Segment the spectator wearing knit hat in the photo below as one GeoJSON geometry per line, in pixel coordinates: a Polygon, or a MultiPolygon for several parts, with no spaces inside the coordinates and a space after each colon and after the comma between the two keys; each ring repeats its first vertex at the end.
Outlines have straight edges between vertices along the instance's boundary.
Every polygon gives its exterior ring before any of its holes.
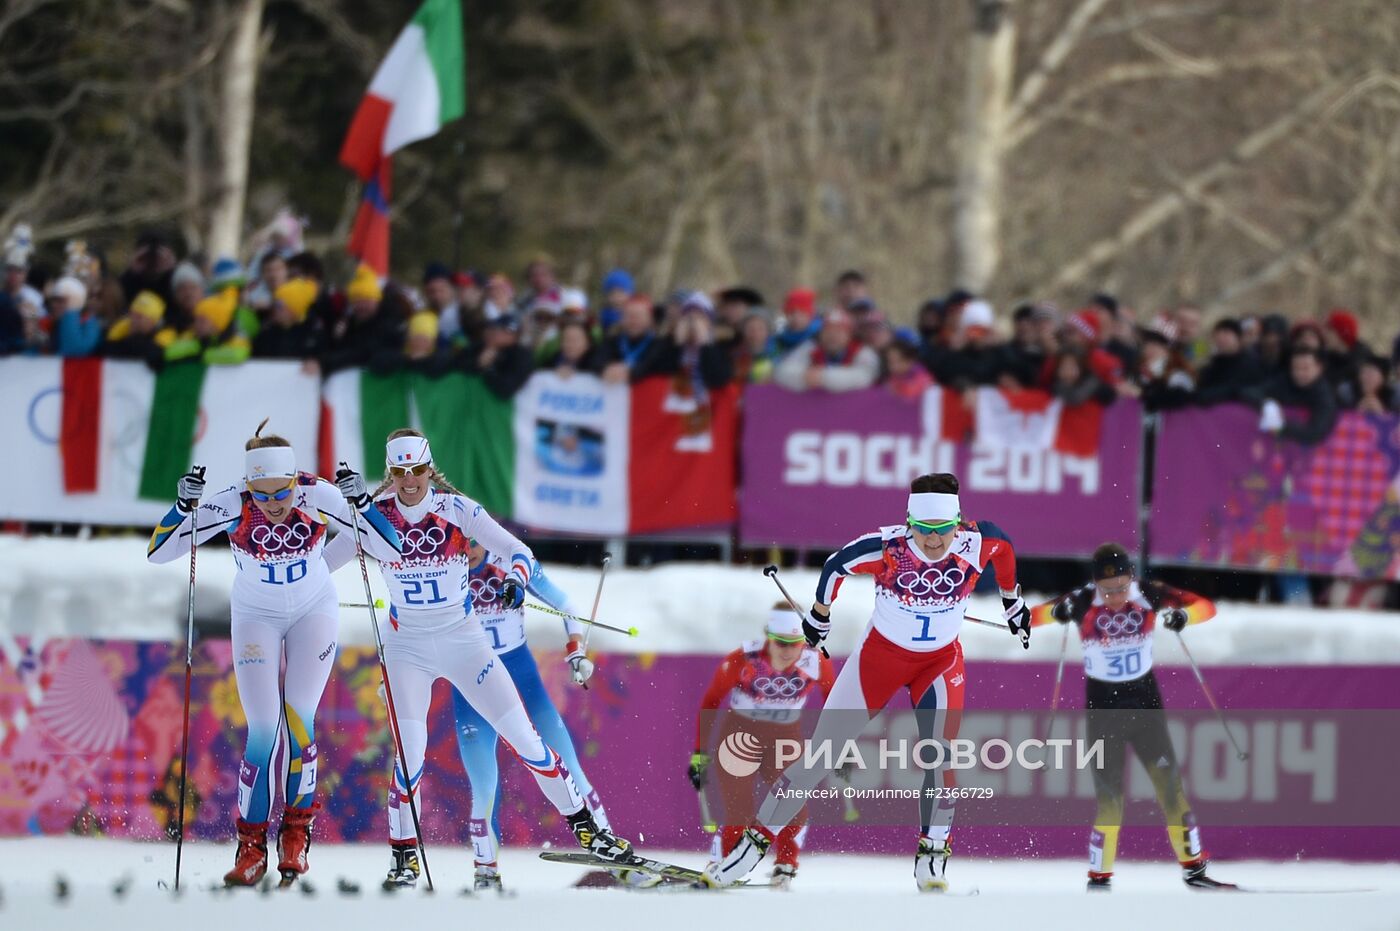
{"type": "Polygon", "coordinates": [[[144,361],[153,369],[158,370],[163,366],[165,350],[176,340],[176,331],[165,323],[167,308],[164,300],[153,291],[142,291],[130,303],[127,314],[112,325],[100,350],[102,355],[115,358],[138,359],[144,361]]]}
{"type": "Polygon", "coordinates": [[[1373,355],[1370,348],[1359,339],[1359,322],[1349,310],[1334,307],[1327,316],[1322,327],[1323,353],[1327,378],[1337,393],[1339,402],[1344,406],[1351,407],[1358,401],[1360,394],[1358,378],[1361,361],[1373,355]]]}
{"type": "Polygon", "coordinates": [[[83,283],[76,277],[65,275],[54,282],[49,291],[49,312],[52,323],[52,340],[55,353],[65,357],[82,357],[94,355],[102,343],[104,326],[101,319],[88,308],[88,292],[83,283]]]}
{"type": "Polygon", "coordinates": [[[785,354],[814,339],[822,329],[822,321],[816,317],[816,292],[808,288],[794,288],[786,295],[783,306],[783,325],[775,338],[779,351],[785,354]]]}
{"type": "Polygon", "coordinates": [[[187,359],[214,365],[229,365],[243,363],[251,354],[251,341],[242,330],[239,315],[239,294],[236,288],[226,287],[217,293],[204,297],[195,307],[192,328],[166,349],[166,361],[171,362],[187,359]]]}
{"type": "Polygon", "coordinates": [[[1223,403],[1237,403],[1245,401],[1246,392],[1262,383],[1266,376],[1258,357],[1244,348],[1242,326],[1235,318],[1224,318],[1217,322],[1212,331],[1212,355],[1198,374],[1195,398],[1197,404],[1208,406],[1223,403]]]}
{"type": "Polygon", "coordinates": [[[803,345],[789,352],[776,367],[774,379],[777,384],[795,391],[818,389],[836,392],[857,390],[873,386],[880,375],[881,360],[873,350],[854,339],[854,323],[847,312],[835,308],[825,316],[814,346],[803,345]]]}
{"type": "Polygon", "coordinates": [[[923,350],[923,362],[939,383],[956,391],[964,391],[979,386],[995,384],[1005,364],[1004,352],[995,335],[993,307],[985,300],[973,299],[963,303],[957,314],[946,319],[942,339],[923,350]]]}
{"type": "Polygon", "coordinates": [[[205,295],[206,285],[204,275],[194,263],[187,260],[179,263],[172,272],[171,283],[173,301],[167,305],[167,322],[178,331],[186,330],[192,325],[194,317],[194,308],[205,295]]]}
{"type": "Polygon", "coordinates": [[[1059,330],[1061,354],[1047,359],[1040,376],[1040,386],[1049,388],[1056,383],[1060,360],[1059,356],[1067,352],[1076,356],[1080,365],[1100,383],[1107,388],[1116,390],[1123,379],[1121,361],[1098,346],[1100,327],[1098,319],[1094,314],[1080,311],[1069,318],[1059,330]]]}
{"type": "Polygon", "coordinates": [[[611,334],[621,321],[624,305],[636,292],[635,282],[630,272],[621,268],[612,268],[602,279],[600,288],[601,298],[598,314],[598,322],[604,334],[611,334]]]}
{"type": "Polygon", "coordinates": [[[389,302],[373,270],[361,264],[346,289],[349,313],[332,329],[321,356],[321,370],[326,374],[352,367],[368,368],[378,373],[395,368],[403,344],[407,317],[390,311],[386,306],[389,302]]]}
{"type": "Polygon", "coordinates": [[[743,329],[746,319],[752,314],[762,310],[764,303],[763,296],[755,289],[745,286],[736,286],[725,289],[718,294],[715,310],[715,340],[733,356],[740,352],[743,346],[743,329]]]}
{"type": "Polygon", "coordinates": [[[1175,409],[1187,406],[1191,402],[1195,379],[1193,367],[1181,352],[1175,340],[1176,330],[1174,321],[1163,316],[1159,316],[1141,329],[1141,348],[1136,365],[1125,381],[1122,394],[1137,394],[1148,411],[1175,409]]]}
{"type": "Polygon", "coordinates": [[[252,353],[255,358],[315,359],[319,356],[322,332],[319,320],[309,314],[320,290],[316,282],[306,278],[293,278],[282,285],[275,291],[271,313],[253,342],[252,353]]]}
{"type": "Polygon", "coordinates": [[[680,300],[679,315],[672,333],[655,364],[660,373],[677,375],[690,386],[691,396],[703,401],[708,391],[725,385],[733,379],[734,367],[730,352],[715,341],[715,309],[708,295],[699,291],[690,291],[680,300]]]}

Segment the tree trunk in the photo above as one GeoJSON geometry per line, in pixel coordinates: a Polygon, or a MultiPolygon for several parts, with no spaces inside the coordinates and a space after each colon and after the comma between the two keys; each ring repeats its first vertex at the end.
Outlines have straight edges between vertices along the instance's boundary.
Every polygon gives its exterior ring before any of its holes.
{"type": "Polygon", "coordinates": [[[221,109],[218,138],[219,172],[217,195],[211,213],[208,247],[211,257],[239,255],[243,216],[247,187],[251,132],[255,108],[255,98],[259,51],[259,32],[265,0],[240,0],[236,14],[237,20],[221,73],[221,109]]]}
{"type": "Polygon", "coordinates": [[[1012,0],[971,0],[974,10],[974,26],[968,53],[968,68],[954,201],[956,214],[954,223],[955,283],[977,293],[985,291],[997,267],[1000,254],[1000,223],[1002,207],[1002,160],[1014,66],[1015,26],[1009,11],[1012,0]]]}

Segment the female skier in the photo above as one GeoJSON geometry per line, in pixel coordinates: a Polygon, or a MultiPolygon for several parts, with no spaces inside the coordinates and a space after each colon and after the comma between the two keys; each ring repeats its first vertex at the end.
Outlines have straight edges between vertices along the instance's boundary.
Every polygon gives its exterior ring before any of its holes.
{"type": "Polygon", "coordinates": [[[286,753],[284,810],[278,834],[279,870],[286,885],[307,871],[318,765],[313,719],[335,660],[338,619],[337,594],[321,555],[329,527],[354,550],[351,521],[357,521],[364,549],[382,559],[398,558],[399,536],[370,501],[362,476],[346,468],[337,473],[335,486],[297,468],[295,453],[284,438],[261,434],[266,419],[246,445],[244,481],[218,493],[201,505],[205,482],[199,469],[179,479],[177,504],[155,528],[147,550],[152,563],[168,563],[220,533],[227,533],[238,570],[231,594],[231,637],[238,695],[248,723],[247,746],[239,767],[236,865],[224,878],[229,886],[257,885],[267,871],[267,827],[277,785],[270,772],[280,750],[286,753]],[[198,540],[191,539],[191,520],[197,508],[198,540]],[[286,672],[279,674],[285,650],[286,672]]]}
{"type": "MultiPolygon", "coordinates": [[[[876,606],[865,636],[842,668],[819,717],[811,745],[841,751],[888,702],[898,688],[908,688],[922,740],[952,741],[959,729],[965,679],[962,649],[958,639],[967,600],[989,563],[994,567],[1009,631],[1028,645],[1030,618],[1017,583],[1014,551],[1006,534],[989,521],[964,521],[959,503],[957,478],[948,473],[922,475],[911,483],[905,522],[859,537],[826,559],[815,599],[803,627],[809,645],[820,647],[831,627],[830,607],[845,576],[855,572],[875,577],[876,606]]],[[[702,882],[713,887],[729,886],[749,874],[763,858],[774,837],[798,814],[804,798],[825,773],[801,758],[791,765],[760,808],[756,821],[721,862],[707,865],[702,882]]],[[[945,892],[953,811],[954,773],[939,766],[926,772],[920,800],[920,832],[913,871],[920,891],[945,892]]]]}
{"type": "MultiPolygon", "coordinates": [[[[389,833],[393,859],[385,887],[415,886],[419,870],[417,839],[409,808],[410,791],[422,812],[420,783],[427,741],[427,718],[434,681],[445,677],[504,738],[552,804],[564,816],[580,845],[590,853],[622,865],[634,857],[629,844],[598,824],[557,752],[535,730],[506,665],[498,660],[476,610],[468,566],[470,541],[478,538],[490,549],[506,555],[508,569],[500,587],[500,600],[511,608],[520,607],[535,564],[531,551],[487,514],[482,506],[458,492],[434,466],[428,439],[413,429],[399,429],[390,434],[386,450],[388,477],[375,492],[377,506],[403,539],[402,554],[379,560],[381,571],[390,592],[390,625],[384,636],[384,653],[408,774],[396,758],[388,802],[389,833]]],[[[324,554],[329,567],[335,569],[354,556],[353,548],[333,543],[324,554]]]]}

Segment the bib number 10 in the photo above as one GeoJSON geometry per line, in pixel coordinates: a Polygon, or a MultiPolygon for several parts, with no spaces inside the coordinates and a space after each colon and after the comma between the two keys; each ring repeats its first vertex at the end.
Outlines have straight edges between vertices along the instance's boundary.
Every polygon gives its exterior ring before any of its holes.
{"type": "Polygon", "coordinates": [[[295,562],[284,564],[262,564],[263,576],[260,580],[268,584],[278,585],[295,583],[305,577],[307,573],[307,564],[305,560],[299,560],[295,562]]]}
{"type": "Polygon", "coordinates": [[[440,593],[437,579],[429,579],[427,580],[410,580],[403,583],[403,597],[405,605],[421,606],[438,604],[446,602],[447,598],[440,593]]]}

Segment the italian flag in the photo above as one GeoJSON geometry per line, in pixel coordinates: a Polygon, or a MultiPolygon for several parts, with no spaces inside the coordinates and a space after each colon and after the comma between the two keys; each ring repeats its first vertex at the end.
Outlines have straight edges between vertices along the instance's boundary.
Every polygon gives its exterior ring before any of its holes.
{"type": "Polygon", "coordinates": [[[426,0],[398,37],[379,66],[353,118],[340,153],[340,161],[365,183],[361,205],[354,221],[348,251],[374,269],[381,278],[388,275],[389,209],[392,154],[409,144],[435,135],[444,124],[462,116],[465,110],[465,53],[459,0],[426,0]]]}

